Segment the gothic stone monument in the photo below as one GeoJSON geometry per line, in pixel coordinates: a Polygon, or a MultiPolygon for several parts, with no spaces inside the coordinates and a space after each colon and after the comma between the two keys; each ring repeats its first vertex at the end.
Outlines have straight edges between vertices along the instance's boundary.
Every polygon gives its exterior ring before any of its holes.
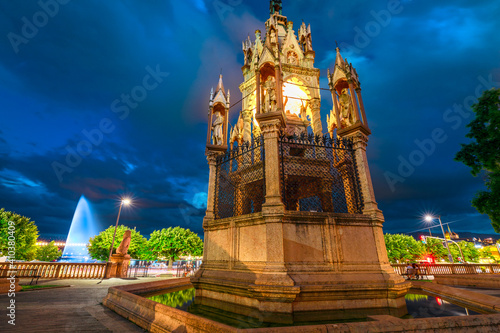
{"type": "Polygon", "coordinates": [[[394,272],[388,261],[382,230],[384,218],[376,203],[366,155],[369,130],[361,93],[360,82],[355,68],[341,57],[338,47],[336,61],[332,72],[327,73],[334,107],[327,116],[328,134],[324,135],[320,115],[321,101],[319,83],[320,71],[314,67],[315,53],[312,47],[310,27],[302,23],[296,37],[293,25],[282,13],[281,1],[271,1],[271,14],[266,23],[265,36],[257,29],[254,42],[249,39],[243,42],[244,64],[242,68],[244,80],[240,87],[243,96],[242,107],[237,123],[229,132],[230,95],[224,89],[221,75],[216,91],[210,94],[206,153],[210,171],[207,209],[204,221],[205,243],[203,264],[192,281],[196,289],[197,304],[256,317],[263,316],[265,321],[284,323],[322,319],[365,317],[371,314],[403,315],[407,312],[404,297],[410,285],[394,272]]]}

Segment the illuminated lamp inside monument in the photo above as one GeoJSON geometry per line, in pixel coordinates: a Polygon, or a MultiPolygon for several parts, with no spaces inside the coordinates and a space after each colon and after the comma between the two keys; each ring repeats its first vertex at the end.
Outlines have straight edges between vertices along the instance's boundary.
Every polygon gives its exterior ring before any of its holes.
{"type": "MultiPolygon", "coordinates": [[[[289,80],[283,84],[283,102],[285,113],[289,112],[298,116],[300,115],[300,111],[302,106],[307,106],[310,97],[307,90],[300,81],[294,78],[289,80]]],[[[310,111],[309,106],[306,110],[310,111]]]]}

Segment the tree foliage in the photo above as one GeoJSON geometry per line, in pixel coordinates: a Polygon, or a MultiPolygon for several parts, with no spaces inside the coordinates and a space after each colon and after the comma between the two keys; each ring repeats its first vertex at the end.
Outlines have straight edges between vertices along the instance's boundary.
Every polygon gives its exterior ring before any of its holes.
{"type": "Polygon", "coordinates": [[[9,256],[9,251],[14,246],[15,250],[10,252],[15,254],[14,260],[24,260],[29,261],[34,259],[37,251],[36,241],[38,237],[38,229],[34,222],[28,218],[12,212],[5,211],[3,207],[0,211],[0,251],[3,256],[9,256]]]}
{"type": "MultiPolygon", "coordinates": [[[[436,259],[438,261],[442,260],[449,261],[448,254],[448,252],[445,246],[443,246],[443,240],[441,240],[433,238],[427,238],[426,240],[426,244],[424,244],[424,250],[425,254],[430,255],[436,259]]],[[[450,247],[452,246],[451,244],[450,247]]]]}
{"type": "MultiPolygon", "coordinates": [[[[131,230],[131,240],[128,253],[132,258],[139,259],[150,259],[148,258],[142,258],[147,248],[147,239],[134,229],[131,229],[123,225],[119,225],[117,229],[115,240],[113,248],[113,253],[115,253],[121,242],[124,234],[126,230],[131,230]]],[[[111,245],[115,228],[114,226],[110,226],[110,227],[89,240],[88,249],[90,256],[94,259],[104,261],[108,260],[111,245]]]]}
{"type": "Polygon", "coordinates": [[[461,258],[467,262],[478,262],[480,257],[481,257],[480,252],[475,246],[473,242],[459,241],[461,242],[457,242],[458,246],[454,244],[449,244],[450,250],[455,261],[457,261],[458,256],[459,257],[463,257],[459,250],[458,245],[462,251],[464,258],[461,258]]]}
{"type": "Polygon", "coordinates": [[[62,256],[62,251],[59,250],[54,241],[51,241],[48,245],[40,246],[37,249],[35,258],[38,260],[43,261],[52,261],[62,256]]]}
{"type": "Polygon", "coordinates": [[[482,214],[487,214],[491,221],[493,227],[496,232],[500,234],[500,89],[493,89],[485,91],[476,104],[472,107],[475,114],[475,119],[470,122],[467,126],[470,130],[466,137],[472,139],[470,143],[461,145],[461,150],[455,155],[455,160],[463,163],[471,168],[471,173],[476,176],[485,171],[486,186],[487,190],[477,192],[472,201],[472,205],[482,214]]]}
{"type": "MultiPolygon", "coordinates": [[[[443,240],[432,238],[427,238],[425,244],[416,240],[411,236],[399,234],[384,234],[384,235],[388,256],[391,263],[400,263],[409,261],[411,262],[423,259],[427,254],[433,257],[438,261],[448,261],[448,251],[445,246],[443,240]]],[[[463,258],[461,258],[467,262],[478,262],[481,256],[479,251],[472,242],[461,241],[457,243],[462,250],[463,258]]],[[[449,242],[448,244],[452,255],[455,261],[462,256],[456,244],[449,242]]]]}
{"type": "Polygon", "coordinates": [[[389,260],[392,263],[404,262],[409,261],[414,261],[420,258],[424,252],[424,248],[422,243],[415,240],[413,237],[405,235],[399,234],[384,234],[385,241],[389,260]]]}
{"type": "Polygon", "coordinates": [[[156,257],[164,257],[170,259],[169,265],[183,255],[201,256],[203,252],[203,243],[196,233],[184,228],[178,227],[172,228],[171,228],[154,231],[150,236],[149,243],[149,247],[156,257]]]}

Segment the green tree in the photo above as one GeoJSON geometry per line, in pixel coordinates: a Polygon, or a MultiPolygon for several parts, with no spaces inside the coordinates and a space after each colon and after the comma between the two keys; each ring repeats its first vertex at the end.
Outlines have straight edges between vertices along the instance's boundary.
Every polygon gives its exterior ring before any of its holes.
{"type": "MultiPolygon", "coordinates": [[[[478,262],[480,257],[480,253],[479,251],[472,242],[461,241],[457,243],[462,251],[464,258],[461,258],[467,262],[478,262]]],[[[449,243],[449,247],[455,262],[457,262],[457,258],[462,256],[456,244],[449,243]]]]}
{"type": "MultiPolygon", "coordinates": [[[[88,250],[91,257],[98,260],[107,261],[108,259],[114,231],[115,227],[111,226],[97,235],[89,239],[88,250]]],[[[117,229],[116,236],[113,248],[113,253],[115,253],[121,242],[124,234],[126,230],[131,230],[131,240],[128,253],[132,258],[139,259],[150,259],[148,258],[143,258],[144,252],[147,247],[147,239],[134,229],[131,229],[123,225],[119,225],[117,229]]]]}
{"type": "Polygon", "coordinates": [[[170,228],[167,229],[157,230],[150,234],[149,247],[156,256],[161,257],[169,258],[169,267],[172,267],[172,263],[182,255],[187,255],[200,256],[203,252],[203,242],[197,235],[188,229],[185,229],[180,227],[170,228]]]}
{"type": "Polygon", "coordinates": [[[399,234],[384,234],[384,237],[386,245],[388,256],[391,263],[403,262],[410,261],[414,261],[420,258],[424,252],[424,248],[422,243],[415,240],[413,237],[405,235],[399,234]]]}
{"type": "Polygon", "coordinates": [[[478,101],[472,108],[475,114],[475,119],[470,122],[467,126],[470,130],[466,137],[472,139],[469,144],[461,144],[461,150],[455,155],[455,160],[463,163],[471,168],[471,173],[476,176],[485,171],[485,179],[486,191],[478,191],[472,201],[472,205],[482,214],[487,214],[495,231],[500,234],[500,109],[500,89],[492,89],[485,91],[478,101]]]}
{"type": "Polygon", "coordinates": [[[34,259],[37,251],[36,241],[38,237],[38,230],[35,222],[26,217],[20,215],[13,212],[6,211],[3,207],[0,211],[0,251],[2,255],[12,258],[10,255],[16,253],[13,259],[30,261],[34,259]]]}
{"type": "Polygon", "coordinates": [[[495,262],[498,262],[496,258],[493,255],[491,251],[492,248],[496,248],[492,246],[488,246],[481,249],[479,249],[480,258],[483,259],[489,259],[495,262]]]}
{"type": "Polygon", "coordinates": [[[38,260],[43,261],[52,261],[58,258],[62,255],[62,251],[59,250],[54,241],[51,241],[48,245],[40,246],[38,246],[35,258],[38,260]]]}
{"type": "MultiPolygon", "coordinates": [[[[426,238],[426,245],[425,243],[424,248],[425,254],[427,254],[432,256],[437,260],[443,260],[448,261],[448,252],[445,246],[443,246],[443,240],[441,240],[433,238],[426,238]]],[[[450,247],[452,246],[451,244],[450,247]]]]}

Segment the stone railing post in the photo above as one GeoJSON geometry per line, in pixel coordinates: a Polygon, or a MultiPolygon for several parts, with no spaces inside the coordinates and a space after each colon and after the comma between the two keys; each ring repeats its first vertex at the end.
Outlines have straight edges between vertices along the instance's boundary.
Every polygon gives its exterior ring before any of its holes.
{"type": "Polygon", "coordinates": [[[281,198],[280,183],[280,169],[279,146],[279,131],[281,127],[281,124],[280,120],[274,119],[275,120],[263,121],[260,125],[264,139],[265,157],[265,177],[266,191],[265,202],[263,206],[263,212],[278,213],[284,213],[284,206],[281,198]]]}
{"type": "Polygon", "coordinates": [[[63,265],[59,264],[58,264],[55,271],[54,276],[54,278],[60,278],[61,265],[62,266],[63,265]]]}

